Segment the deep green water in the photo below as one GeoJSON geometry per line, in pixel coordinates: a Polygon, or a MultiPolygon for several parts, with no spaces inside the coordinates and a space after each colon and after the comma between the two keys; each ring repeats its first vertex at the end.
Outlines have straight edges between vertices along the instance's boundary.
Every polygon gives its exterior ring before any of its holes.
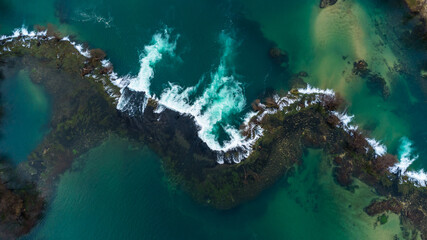
{"type": "MultiPolygon", "coordinates": [[[[244,98],[244,105],[237,114],[231,114],[225,122],[238,127],[252,101],[272,89],[288,89],[290,74],[305,70],[310,76],[304,80],[317,87],[332,88],[343,95],[349,104],[349,113],[355,115],[355,122],[370,132],[373,137],[384,142],[392,153],[397,153],[400,139],[406,135],[414,144],[415,154],[420,155],[413,168],[427,168],[427,128],[425,121],[427,114],[426,94],[418,87],[421,70],[418,65],[426,56],[399,41],[400,34],[406,27],[401,24],[404,10],[390,1],[347,0],[338,2],[336,6],[322,10],[318,9],[318,0],[283,1],[227,0],[182,1],[164,0],[128,0],[124,1],[104,0],[41,0],[36,3],[20,0],[0,0],[0,34],[10,34],[14,28],[27,25],[54,23],[62,32],[74,36],[91,47],[104,49],[119,75],[137,75],[140,69],[140,55],[156,33],[169,29],[171,39],[177,39],[174,57],[165,55],[155,66],[150,91],[159,96],[170,82],[186,88],[201,82],[200,94],[210,86],[210,75],[216,73],[224,52],[221,34],[226,33],[234,42],[226,64],[234,78],[231,86],[241,88],[244,98]],[[391,90],[388,100],[369,90],[364,79],[351,77],[352,62],[364,58],[371,68],[385,78],[391,90]],[[276,44],[290,54],[289,69],[280,69],[268,56],[269,49],[276,44]]],[[[163,176],[157,156],[145,148],[113,137],[103,145],[83,156],[72,171],[64,174],[59,183],[58,192],[39,227],[27,239],[294,239],[388,239],[399,230],[397,217],[391,216],[389,223],[374,230],[375,219],[367,217],[361,209],[375,196],[363,185],[354,195],[334,185],[327,166],[319,165],[321,154],[311,151],[305,158],[306,164],[294,178],[284,180],[255,200],[231,212],[220,212],[198,206],[183,194],[172,189],[163,176]]],[[[24,89],[31,84],[9,79],[2,84],[2,89],[15,89],[5,92],[6,101],[25,103],[10,116],[27,121],[10,125],[3,127],[11,133],[1,140],[12,148],[6,151],[20,162],[35,147],[42,135],[41,130],[48,118],[48,103],[32,107],[30,99],[37,99],[24,89]]],[[[217,106],[239,106],[232,94],[225,103],[217,106]]]]}

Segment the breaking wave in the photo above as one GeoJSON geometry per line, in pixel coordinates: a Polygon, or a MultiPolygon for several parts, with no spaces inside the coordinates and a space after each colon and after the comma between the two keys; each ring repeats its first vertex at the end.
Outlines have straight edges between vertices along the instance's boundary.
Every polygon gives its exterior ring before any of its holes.
{"type": "MultiPolygon", "coordinates": [[[[159,99],[150,93],[150,83],[154,76],[154,66],[161,61],[164,54],[175,56],[176,38],[172,41],[168,30],[163,31],[165,32],[155,34],[150,45],[146,46],[140,60],[140,70],[137,77],[130,77],[118,78],[114,83],[123,89],[127,88],[136,92],[144,92],[146,96],[144,100],[137,106],[126,96],[122,94],[118,102],[117,108],[122,111],[126,111],[131,114],[135,112],[144,112],[149,97],[158,100],[159,106],[154,112],[158,113],[167,108],[178,112],[182,114],[187,114],[193,116],[195,121],[199,128],[198,136],[213,150],[218,152],[219,155],[224,155],[225,152],[238,149],[239,153],[230,157],[227,161],[239,162],[249,154],[249,144],[240,133],[239,129],[233,126],[230,120],[234,116],[241,114],[246,104],[242,85],[236,78],[231,66],[234,50],[237,44],[230,33],[222,32],[219,36],[219,40],[222,46],[222,53],[217,67],[210,73],[208,77],[202,77],[196,86],[184,88],[171,82],[168,87],[162,91],[159,99]],[[227,138],[221,144],[218,138],[218,132],[225,132],[227,138]],[[205,81],[210,81],[207,86],[198,96],[197,91],[205,81]],[[139,109],[131,109],[136,107],[139,109]],[[248,154],[241,154],[245,152],[248,154]]],[[[218,162],[224,162],[224,158],[220,156],[218,162]]],[[[109,61],[103,64],[108,65],[109,61]]]]}
{"type": "Polygon", "coordinates": [[[168,54],[174,57],[174,53],[176,46],[176,38],[173,42],[170,39],[169,29],[165,29],[162,33],[157,33],[152,37],[151,44],[145,47],[143,52],[140,57],[140,69],[138,74],[136,78],[129,79],[129,84],[127,87],[132,90],[140,92],[145,92],[150,97],[150,82],[154,75],[154,71],[153,67],[162,59],[164,54],[168,54]]]}
{"type": "Polygon", "coordinates": [[[399,163],[389,169],[391,170],[389,171],[408,177],[409,180],[414,182],[420,186],[427,187],[427,174],[424,170],[420,170],[417,172],[408,170],[411,165],[414,161],[418,159],[418,155],[413,154],[414,150],[412,146],[413,142],[406,137],[402,137],[400,141],[400,146],[398,151],[399,163]]]}
{"type": "MultiPolygon", "coordinates": [[[[154,65],[161,61],[164,54],[175,56],[176,38],[172,42],[168,28],[162,32],[154,35],[151,44],[145,47],[140,60],[141,69],[136,77],[126,76],[120,77],[114,72],[109,73],[110,81],[120,88],[123,94],[125,87],[134,91],[146,92],[143,98],[131,98],[124,94],[117,96],[106,85],[106,91],[114,98],[118,100],[117,109],[130,111],[134,108],[140,108],[143,112],[150,97],[156,100],[160,103],[154,113],[160,113],[167,108],[193,116],[197,125],[200,127],[199,136],[210,148],[218,153],[218,163],[231,162],[239,162],[248,157],[252,151],[252,146],[263,134],[263,129],[257,124],[249,121],[256,115],[259,122],[266,114],[273,114],[284,109],[299,100],[299,98],[281,97],[277,95],[273,97],[279,109],[267,109],[262,103],[258,104],[265,110],[260,114],[252,111],[246,114],[243,124],[245,127],[244,131],[249,132],[249,136],[244,137],[240,131],[227,122],[230,116],[241,113],[246,104],[242,84],[236,80],[232,70],[229,66],[232,61],[233,50],[236,44],[232,37],[224,32],[220,34],[220,41],[223,46],[223,53],[220,59],[218,67],[210,73],[210,83],[200,96],[196,96],[198,90],[205,79],[201,78],[198,84],[192,87],[184,88],[169,82],[169,87],[164,90],[159,98],[150,95],[150,82],[154,76],[154,65]],[[217,140],[216,130],[220,126],[227,134],[229,139],[221,144],[217,140]],[[231,152],[235,154],[225,154],[231,152]]],[[[413,143],[407,138],[403,136],[399,150],[399,163],[390,168],[391,172],[405,176],[411,181],[420,186],[427,186],[427,174],[424,170],[416,171],[409,170],[410,166],[419,157],[413,154],[413,143]]],[[[25,26],[14,30],[11,36],[0,35],[0,41],[11,42],[15,39],[19,39],[19,44],[24,47],[30,48],[30,40],[43,38],[50,40],[55,37],[47,37],[47,31],[38,32],[34,31],[29,32],[25,26]]],[[[304,107],[321,102],[321,95],[335,96],[335,92],[329,88],[325,90],[311,87],[309,84],[306,89],[297,89],[299,94],[316,94],[315,100],[309,103],[305,102],[304,107]]],[[[355,125],[351,125],[353,117],[345,113],[331,112],[340,119],[340,127],[351,134],[359,128],[355,125]]],[[[374,150],[376,157],[386,154],[387,150],[386,146],[374,139],[366,138],[367,141],[374,150]]],[[[68,41],[83,57],[90,58],[90,52],[81,45],[71,41],[67,36],[60,41],[68,41]]],[[[111,65],[110,60],[103,60],[102,64],[105,68],[111,65]]],[[[11,51],[4,47],[3,51],[11,51]]]]}
{"type": "Polygon", "coordinates": [[[223,32],[220,35],[220,41],[223,48],[223,52],[218,66],[214,71],[209,74],[210,83],[203,91],[200,96],[195,96],[198,88],[207,79],[201,78],[196,86],[185,88],[185,89],[177,85],[170,83],[168,88],[164,90],[159,99],[159,103],[164,106],[184,114],[189,114],[193,116],[197,124],[200,128],[199,137],[208,144],[211,149],[217,151],[227,151],[237,147],[241,146],[244,141],[238,129],[235,129],[229,122],[230,117],[241,113],[246,104],[246,101],[241,83],[237,80],[229,66],[235,45],[235,41],[230,35],[223,32]],[[219,128],[225,131],[229,139],[221,145],[217,140],[217,133],[219,128]],[[196,99],[194,102],[190,99],[196,99]]]}

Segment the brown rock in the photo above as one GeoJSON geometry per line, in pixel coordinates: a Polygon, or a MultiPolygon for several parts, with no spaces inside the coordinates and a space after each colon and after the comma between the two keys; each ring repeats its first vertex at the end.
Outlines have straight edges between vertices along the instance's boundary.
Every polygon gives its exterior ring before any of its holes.
{"type": "Polygon", "coordinates": [[[363,76],[369,73],[368,64],[365,60],[360,60],[358,61],[353,63],[353,72],[354,74],[363,76]]]}
{"type": "Polygon", "coordinates": [[[383,213],[383,212],[390,211],[396,214],[400,213],[403,207],[401,203],[396,199],[394,198],[393,198],[381,201],[373,201],[369,206],[364,209],[366,213],[370,216],[372,216],[383,213]]]}

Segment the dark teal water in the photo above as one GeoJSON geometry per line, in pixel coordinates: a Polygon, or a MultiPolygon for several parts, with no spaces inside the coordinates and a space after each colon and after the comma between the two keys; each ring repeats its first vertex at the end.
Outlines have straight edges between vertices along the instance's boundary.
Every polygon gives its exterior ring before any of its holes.
{"type": "MultiPolygon", "coordinates": [[[[172,83],[187,88],[201,82],[198,97],[212,85],[212,77],[217,71],[225,53],[221,37],[224,32],[233,43],[225,65],[228,71],[222,77],[234,76],[229,86],[242,92],[238,98],[231,93],[225,97],[209,99],[208,103],[216,103],[220,111],[211,111],[213,117],[228,111],[226,106],[241,106],[237,114],[226,114],[227,118],[209,126],[239,125],[252,101],[271,89],[287,89],[291,73],[306,70],[310,76],[304,80],[317,87],[330,88],[341,93],[349,103],[348,113],[355,115],[355,122],[368,130],[371,135],[385,144],[392,153],[396,154],[402,137],[410,139],[419,158],[413,165],[414,169],[427,168],[427,129],[425,122],[427,115],[426,95],[419,88],[421,70],[417,64],[425,59],[425,54],[402,44],[399,33],[407,28],[401,25],[402,8],[383,1],[353,0],[339,1],[336,6],[320,11],[317,0],[289,1],[226,0],[184,1],[162,0],[158,1],[70,0],[42,0],[35,3],[22,0],[2,0],[0,4],[0,34],[10,34],[14,28],[27,25],[54,23],[62,32],[88,44],[92,48],[104,48],[119,75],[137,75],[141,67],[139,60],[146,55],[145,46],[150,45],[154,34],[169,29],[171,40],[177,39],[173,57],[165,54],[159,62],[152,66],[154,74],[149,91],[158,96],[172,83]],[[367,60],[371,69],[384,77],[391,90],[391,96],[386,100],[368,88],[365,80],[351,77],[352,62],[361,59],[367,60]],[[268,56],[269,49],[276,44],[289,53],[290,61],[288,69],[280,69],[268,56]]],[[[259,198],[232,212],[219,212],[198,206],[181,193],[171,190],[162,173],[156,156],[147,149],[141,149],[124,140],[112,139],[79,160],[84,164],[61,178],[56,198],[50,206],[42,223],[27,239],[211,239],[215,238],[234,239],[368,239],[389,239],[398,229],[398,220],[392,216],[389,223],[374,230],[375,219],[368,218],[361,210],[374,195],[363,187],[354,194],[342,190],[333,183],[326,166],[318,165],[320,154],[311,152],[306,157],[308,164],[288,185],[282,182],[259,198]]],[[[229,85],[218,84],[213,90],[220,92],[229,85]]],[[[36,133],[31,133],[31,139],[40,139],[36,133]]],[[[32,122],[24,125],[33,130],[32,122]]],[[[187,100],[194,104],[196,98],[187,100]]],[[[216,135],[226,134],[217,130],[216,135]]]]}

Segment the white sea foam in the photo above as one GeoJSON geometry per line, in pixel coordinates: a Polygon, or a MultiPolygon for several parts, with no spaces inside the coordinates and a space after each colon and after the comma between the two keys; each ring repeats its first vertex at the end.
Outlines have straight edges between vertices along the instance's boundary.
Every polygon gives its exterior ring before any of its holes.
{"type": "Polygon", "coordinates": [[[298,92],[304,94],[318,94],[333,95],[334,97],[335,93],[332,89],[321,89],[313,87],[308,84],[306,88],[303,89],[303,88],[298,89],[298,92]]]}
{"type": "MultiPolygon", "coordinates": [[[[176,111],[182,114],[187,114],[193,116],[196,123],[199,127],[198,135],[210,148],[218,153],[218,162],[230,161],[235,162],[239,162],[250,155],[252,146],[262,133],[262,129],[258,126],[250,125],[251,138],[247,138],[243,137],[238,129],[227,123],[227,121],[233,115],[241,113],[246,103],[241,84],[235,78],[232,71],[229,66],[235,43],[234,39],[229,35],[225,33],[221,33],[220,40],[223,45],[223,53],[218,66],[209,76],[210,82],[200,95],[196,96],[196,91],[205,79],[201,78],[199,82],[196,86],[185,88],[175,84],[169,83],[169,87],[164,90],[158,99],[150,94],[150,82],[154,75],[153,66],[162,59],[162,54],[166,53],[174,57],[174,50],[176,46],[176,42],[171,42],[169,33],[166,29],[164,32],[154,35],[151,45],[146,46],[140,60],[141,68],[137,77],[130,77],[118,78],[117,75],[112,76],[112,81],[123,89],[126,87],[134,91],[145,92],[146,96],[157,100],[160,106],[154,111],[159,114],[166,108],[176,111]],[[228,140],[221,144],[217,140],[216,128],[220,127],[228,134],[228,140]],[[234,150],[235,154],[229,154],[225,157],[226,153],[234,150]]],[[[129,99],[122,95],[119,99],[117,109],[124,110],[129,103],[129,99]]],[[[110,63],[106,61],[102,63],[105,67],[110,63]]],[[[255,116],[254,112],[247,116],[255,116]]]]}
{"type": "Polygon", "coordinates": [[[144,92],[150,97],[150,82],[154,75],[154,65],[158,63],[162,58],[164,54],[168,54],[174,57],[174,53],[176,46],[176,40],[171,42],[170,37],[169,30],[165,29],[162,33],[158,33],[153,36],[152,40],[151,45],[145,46],[144,51],[140,57],[140,69],[137,77],[131,80],[128,86],[131,89],[135,91],[144,92]]]}
{"type": "MultiPolygon", "coordinates": [[[[169,88],[165,89],[158,100],[160,105],[154,112],[161,113],[166,107],[184,114],[192,115],[201,129],[198,136],[213,150],[218,151],[218,164],[227,161],[239,162],[249,156],[252,151],[252,146],[263,134],[263,129],[257,124],[249,122],[255,115],[260,122],[265,115],[277,113],[277,109],[266,108],[262,103],[258,105],[264,109],[263,113],[249,112],[246,116],[244,124],[245,131],[249,131],[249,137],[243,137],[240,131],[229,125],[223,126],[224,130],[228,133],[230,140],[221,145],[216,140],[215,134],[212,130],[213,126],[218,123],[224,118],[242,111],[246,101],[240,84],[230,72],[227,66],[227,57],[231,55],[233,39],[222,34],[224,42],[224,53],[218,68],[211,75],[211,84],[195,102],[191,103],[189,96],[195,92],[200,85],[184,89],[177,85],[171,84],[169,88]],[[238,151],[226,158],[225,153],[234,150],[238,151]]],[[[109,74],[110,80],[122,89],[127,86],[136,91],[146,91],[147,96],[140,105],[143,111],[148,101],[148,97],[157,98],[149,95],[150,82],[154,74],[153,66],[162,59],[162,54],[166,53],[173,56],[176,42],[170,42],[169,32],[167,30],[154,36],[152,45],[146,46],[140,62],[141,69],[137,77],[133,78],[129,76],[119,77],[114,71],[109,74]]],[[[399,153],[400,162],[389,169],[393,172],[400,173],[420,186],[427,186],[427,174],[423,169],[417,172],[408,170],[410,166],[419,156],[412,156],[412,143],[408,138],[403,138],[399,153]]],[[[15,38],[20,38],[21,46],[30,47],[29,40],[47,36],[47,31],[35,32],[29,32],[24,26],[14,30],[11,36],[0,36],[1,41],[11,42],[15,38]]],[[[320,102],[319,95],[336,95],[330,88],[325,90],[312,87],[308,85],[306,89],[297,89],[300,94],[318,94],[313,102],[305,101],[304,107],[320,102]]],[[[291,92],[285,97],[273,96],[280,110],[285,109],[301,98],[291,97],[291,92]]],[[[353,117],[343,113],[331,112],[340,119],[342,127],[347,131],[356,130],[358,126],[350,125],[353,117]]],[[[375,151],[377,156],[383,156],[387,151],[386,147],[374,139],[366,138],[368,142],[375,151]]],[[[90,58],[90,52],[81,45],[71,41],[68,36],[60,40],[70,42],[83,57],[90,58]]],[[[119,98],[117,108],[120,109],[128,104],[130,99],[119,98]]],[[[102,60],[102,66],[107,67],[111,65],[110,60],[102,60]]],[[[114,91],[106,89],[112,96],[114,91]]],[[[10,48],[4,48],[3,51],[11,51],[10,48]]]]}
{"type": "MultiPolygon", "coordinates": [[[[31,46],[29,42],[26,41],[36,39],[42,37],[46,37],[47,35],[47,30],[38,32],[33,31],[29,32],[27,28],[24,25],[20,28],[14,29],[12,35],[10,36],[2,36],[1,35],[0,40],[5,40],[8,42],[14,41],[12,40],[19,37],[21,42],[22,42],[21,46],[28,47],[28,48],[31,46]]],[[[67,41],[71,43],[79,53],[87,58],[90,58],[90,52],[81,45],[71,41],[70,40],[68,36],[65,37],[60,40],[65,41],[67,41]]],[[[55,37],[48,37],[48,40],[51,40],[55,37]]]]}
{"type": "Polygon", "coordinates": [[[70,41],[69,36],[67,36],[63,38],[62,37],[61,41],[70,41]]]}
{"type": "MultiPolygon", "coordinates": [[[[159,101],[161,105],[184,114],[188,114],[193,116],[196,123],[200,128],[198,135],[212,150],[219,152],[219,157],[218,162],[223,162],[224,158],[220,154],[232,150],[239,149],[246,153],[251,143],[241,135],[239,130],[226,123],[230,116],[240,113],[246,104],[246,100],[243,93],[243,89],[239,81],[238,82],[228,66],[231,59],[235,42],[231,36],[225,33],[221,33],[220,38],[223,48],[223,53],[218,66],[210,75],[210,83],[200,96],[193,96],[201,83],[204,79],[202,78],[196,86],[185,88],[179,86],[171,83],[169,87],[162,92],[159,101]],[[217,140],[215,128],[219,125],[227,133],[229,140],[221,144],[217,140]],[[190,101],[190,96],[197,99],[193,102],[190,101]]],[[[238,154],[232,157],[232,161],[239,162],[248,154],[238,154]]]]}
{"type": "MultiPolygon", "coordinates": [[[[358,126],[350,124],[352,121],[354,117],[354,115],[349,115],[345,113],[341,113],[334,111],[330,112],[337,117],[340,121],[340,126],[347,132],[351,134],[358,129],[358,126]]],[[[376,157],[381,156],[382,156],[387,153],[387,149],[385,145],[382,144],[378,141],[372,138],[366,138],[366,140],[369,144],[374,150],[375,154],[376,157]]]]}
{"type": "MultiPolygon", "coordinates": [[[[70,40],[70,42],[80,54],[87,58],[90,58],[91,56],[91,55],[88,49],[84,49],[82,45],[80,44],[76,44],[75,42],[71,42],[70,40]]],[[[61,39],[64,40],[64,39],[65,38],[61,39]]]]}
{"type": "Polygon", "coordinates": [[[346,113],[342,113],[335,111],[330,112],[337,117],[339,119],[344,130],[349,130],[350,124],[353,121],[351,120],[355,117],[352,115],[347,115],[346,113]]]}
{"type": "Polygon", "coordinates": [[[398,151],[399,155],[399,162],[394,166],[390,168],[390,172],[399,173],[403,176],[407,176],[409,180],[415,183],[420,186],[427,187],[427,173],[423,169],[418,171],[412,171],[408,170],[414,161],[418,159],[418,155],[414,155],[413,152],[414,150],[412,146],[414,144],[406,137],[401,138],[401,144],[398,151]]]}
{"type": "Polygon", "coordinates": [[[378,141],[372,138],[366,138],[367,141],[374,150],[375,152],[375,154],[378,158],[378,156],[382,156],[386,154],[387,153],[387,149],[385,145],[382,144],[378,141]]]}
{"type": "Polygon", "coordinates": [[[83,12],[85,11],[78,12],[79,17],[75,18],[74,20],[82,22],[93,22],[100,23],[104,24],[105,28],[109,28],[113,25],[111,23],[113,22],[114,18],[109,15],[110,16],[106,17],[100,15],[95,12],[95,10],[90,11],[92,12],[83,12]]]}

